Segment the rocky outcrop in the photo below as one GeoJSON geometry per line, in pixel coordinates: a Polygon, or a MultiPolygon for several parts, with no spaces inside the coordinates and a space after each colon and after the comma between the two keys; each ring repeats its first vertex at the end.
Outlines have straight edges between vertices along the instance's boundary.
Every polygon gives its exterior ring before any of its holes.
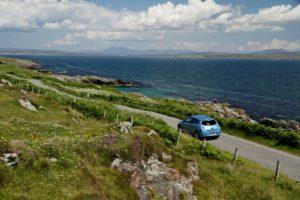
{"type": "Polygon", "coordinates": [[[123,133],[127,134],[131,133],[132,125],[130,122],[122,122],[118,123],[118,128],[120,129],[121,133],[123,133]]]}
{"type": "Polygon", "coordinates": [[[78,82],[94,84],[99,85],[116,86],[132,86],[132,84],[128,82],[127,82],[117,79],[108,78],[96,76],[75,76],[59,75],[55,75],[55,77],[61,80],[65,81],[74,82],[78,82]]]}
{"type": "Polygon", "coordinates": [[[13,84],[9,81],[4,79],[1,79],[0,82],[0,87],[6,86],[11,87],[12,85],[13,84]]]}
{"type": "Polygon", "coordinates": [[[37,70],[42,66],[38,63],[30,60],[27,60],[15,59],[15,64],[20,67],[32,70],[37,70]]]}
{"type": "Polygon", "coordinates": [[[149,137],[153,135],[159,136],[158,135],[154,130],[152,130],[147,134],[149,137]]]}
{"type": "Polygon", "coordinates": [[[300,123],[296,122],[298,121],[290,120],[287,121],[283,120],[276,120],[268,118],[264,118],[260,120],[260,124],[261,124],[275,128],[279,128],[291,131],[300,131],[300,123]]]}
{"type": "Polygon", "coordinates": [[[10,166],[17,166],[19,162],[19,159],[17,154],[15,153],[5,153],[7,154],[3,154],[1,158],[0,156],[0,160],[4,162],[5,165],[10,166]]]}
{"type": "Polygon", "coordinates": [[[170,162],[172,160],[172,156],[167,154],[163,152],[162,155],[162,159],[166,162],[170,162]]]}
{"type": "Polygon", "coordinates": [[[146,200],[150,199],[153,192],[160,197],[164,198],[162,199],[175,200],[180,199],[180,195],[184,195],[188,200],[192,200],[197,198],[193,196],[193,186],[192,182],[199,180],[198,167],[197,163],[191,162],[187,164],[187,171],[188,177],[181,175],[178,170],[169,167],[163,162],[159,161],[158,157],[154,154],[149,158],[147,162],[142,160],[134,163],[126,162],[119,158],[116,159],[112,162],[111,167],[115,168],[122,172],[129,173],[131,174],[130,184],[136,189],[139,196],[141,200],[146,200]]]}
{"type": "Polygon", "coordinates": [[[157,102],[155,100],[148,97],[143,94],[134,92],[135,93],[131,93],[127,94],[130,95],[130,96],[135,98],[141,101],[153,104],[156,104],[157,102]]]}
{"type": "Polygon", "coordinates": [[[34,106],[30,103],[31,102],[26,99],[20,99],[19,102],[21,105],[23,107],[29,110],[33,111],[37,111],[38,110],[34,107],[36,106],[34,106]]]}
{"type": "Polygon", "coordinates": [[[232,107],[230,104],[226,103],[222,103],[214,101],[206,101],[202,102],[197,102],[197,103],[201,110],[204,110],[213,113],[218,116],[224,118],[228,118],[237,119],[249,122],[253,122],[254,123],[255,121],[251,119],[247,113],[242,109],[232,107]]]}

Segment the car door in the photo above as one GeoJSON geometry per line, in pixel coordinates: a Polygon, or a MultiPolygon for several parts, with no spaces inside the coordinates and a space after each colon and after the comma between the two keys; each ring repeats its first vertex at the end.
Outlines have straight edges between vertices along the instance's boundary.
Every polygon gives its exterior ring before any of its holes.
{"type": "Polygon", "coordinates": [[[192,117],[191,122],[189,126],[189,130],[191,134],[194,134],[198,129],[199,124],[199,120],[195,118],[193,118],[192,117]]]}
{"type": "Polygon", "coordinates": [[[193,118],[188,117],[190,118],[185,119],[184,122],[184,126],[182,127],[184,132],[189,133],[190,133],[189,128],[190,130],[190,126],[192,119],[193,118]]]}

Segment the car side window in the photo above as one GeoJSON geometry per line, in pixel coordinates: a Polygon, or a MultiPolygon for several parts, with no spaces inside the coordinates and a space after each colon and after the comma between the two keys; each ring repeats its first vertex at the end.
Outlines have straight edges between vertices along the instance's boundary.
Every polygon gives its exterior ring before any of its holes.
{"type": "Polygon", "coordinates": [[[192,119],[193,118],[188,118],[185,120],[186,121],[184,122],[191,123],[192,119]]]}
{"type": "Polygon", "coordinates": [[[199,120],[194,118],[192,118],[191,123],[196,124],[200,123],[199,122],[199,120]]]}

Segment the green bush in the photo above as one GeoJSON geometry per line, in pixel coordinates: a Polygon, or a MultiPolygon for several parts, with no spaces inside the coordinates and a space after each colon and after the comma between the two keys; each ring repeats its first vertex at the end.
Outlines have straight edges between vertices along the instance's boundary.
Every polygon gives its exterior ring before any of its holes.
{"type": "Polygon", "coordinates": [[[10,171],[9,167],[6,166],[2,163],[0,163],[0,188],[4,186],[12,179],[11,170],[10,171]]]}
{"type": "Polygon", "coordinates": [[[225,126],[231,129],[235,129],[240,130],[246,133],[246,134],[260,136],[268,139],[272,139],[278,141],[278,144],[285,145],[297,148],[300,148],[300,135],[296,132],[291,131],[287,131],[280,129],[268,127],[264,125],[256,123],[255,124],[241,121],[226,119],[228,120],[223,120],[223,126],[225,126]]]}
{"type": "Polygon", "coordinates": [[[4,154],[5,153],[9,153],[11,151],[11,147],[9,141],[3,137],[1,135],[0,140],[0,155],[4,154]]]}

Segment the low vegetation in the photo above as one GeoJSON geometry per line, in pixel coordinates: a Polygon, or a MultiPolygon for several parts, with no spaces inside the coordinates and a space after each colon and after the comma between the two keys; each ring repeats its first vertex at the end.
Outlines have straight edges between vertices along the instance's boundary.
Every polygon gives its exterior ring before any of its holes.
{"type": "MultiPolygon", "coordinates": [[[[9,66],[0,66],[0,77],[8,79],[14,83],[14,87],[0,87],[0,154],[18,152],[20,159],[18,166],[10,168],[0,161],[0,199],[139,199],[136,189],[130,184],[131,174],[123,173],[110,167],[112,162],[116,157],[131,162],[149,159],[150,155],[157,154],[162,161],[162,153],[166,153],[172,156],[172,160],[166,164],[172,168],[176,169],[183,175],[187,174],[186,164],[191,161],[197,161],[199,168],[200,179],[193,183],[193,194],[199,199],[298,199],[300,192],[300,184],[281,175],[279,181],[275,182],[272,172],[246,160],[239,159],[235,165],[232,162],[232,155],[221,151],[209,145],[202,152],[202,142],[183,134],[179,144],[175,145],[177,138],[177,132],[167,126],[164,122],[145,115],[130,113],[118,110],[114,107],[113,102],[103,98],[85,99],[62,95],[40,88],[34,87],[25,81],[14,79],[6,74],[13,74],[19,77],[40,77],[45,75],[9,66]],[[117,116],[120,121],[129,121],[133,115],[134,126],[131,134],[121,133],[115,123],[117,116]],[[17,101],[22,98],[26,98],[37,108],[37,112],[26,110],[17,101]],[[147,136],[151,130],[155,130],[158,135],[147,136]]],[[[182,110],[192,108],[183,103],[182,110]]],[[[153,193],[153,199],[158,198],[159,194],[153,193]]]]}
{"type": "MultiPolygon", "coordinates": [[[[215,115],[211,110],[203,109],[195,104],[190,102],[186,102],[174,99],[168,99],[154,98],[153,102],[133,96],[128,95],[117,92],[112,92],[109,94],[102,93],[94,94],[89,94],[89,97],[97,100],[101,99],[110,102],[127,106],[156,112],[181,119],[185,118],[187,116],[198,114],[206,114],[217,118],[224,130],[226,130],[226,133],[244,137],[244,138],[248,139],[282,150],[298,155],[300,155],[300,134],[295,131],[290,131],[284,130],[277,128],[268,127],[264,125],[257,123],[253,124],[253,123],[240,120],[221,118],[215,115]],[[235,134],[239,132],[241,134],[235,134]]],[[[51,83],[51,85],[67,93],[82,97],[87,97],[88,92],[77,92],[58,85],[55,83],[51,83]]]]}

